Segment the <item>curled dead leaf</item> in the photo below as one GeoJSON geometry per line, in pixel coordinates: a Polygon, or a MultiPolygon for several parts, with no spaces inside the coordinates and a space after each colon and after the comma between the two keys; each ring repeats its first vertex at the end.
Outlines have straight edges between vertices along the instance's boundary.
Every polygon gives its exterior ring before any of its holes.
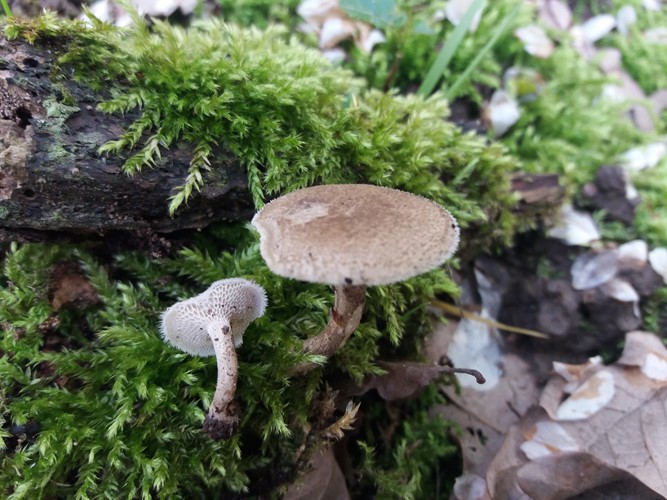
{"type": "Polygon", "coordinates": [[[66,305],[71,305],[80,309],[84,309],[93,305],[99,303],[100,299],[96,291],[86,276],[84,276],[78,268],[77,264],[70,262],[62,262],[54,267],[52,271],[48,292],[51,305],[53,311],[57,311],[66,305]]]}
{"type": "Polygon", "coordinates": [[[646,332],[636,331],[627,334],[623,354],[617,364],[628,366],[639,367],[642,373],[649,378],[661,382],[667,382],[667,349],[659,337],[646,332]]]}
{"type": "Polygon", "coordinates": [[[322,435],[327,438],[332,439],[342,439],[346,430],[351,430],[356,419],[357,414],[360,407],[360,403],[355,406],[351,400],[347,405],[343,416],[333,424],[323,430],[322,435]]]}
{"type": "Polygon", "coordinates": [[[618,251],[617,253],[619,266],[623,268],[639,268],[645,266],[648,260],[648,244],[642,240],[634,240],[623,244],[618,247],[618,251]]]}
{"type": "Polygon", "coordinates": [[[551,454],[529,462],[517,471],[517,482],[524,494],[535,500],[547,500],[571,498],[586,498],[590,499],[621,498],[628,500],[655,500],[662,498],[626,471],[608,464],[587,453],[576,452],[572,453],[551,454]]]}
{"type": "Polygon", "coordinates": [[[555,422],[547,421],[539,421],[525,435],[526,440],[521,444],[520,448],[530,460],[551,454],[566,452],[578,451],[579,447],[576,441],[561,425],[555,422]]]}
{"type": "Polygon", "coordinates": [[[621,7],[617,13],[616,19],[617,29],[623,36],[627,36],[629,34],[631,26],[636,23],[637,19],[637,15],[636,11],[632,5],[625,5],[621,7]]]}
{"type": "Polygon", "coordinates": [[[656,167],[661,160],[667,155],[667,144],[660,142],[650,144],[636,147],[629,150],[622,154],[620,160],[622,166],[632,172],[656,167]]]}
{"type": "Polygon", "coordinates": [[[569,420],[577,420],[589,418],[607,405],[615,395],[615,388],[613,376],[610,372],[605,370],[600,370],[582,383],[559,407],[556,413],[556,419],[560,421],[569,420]]]}

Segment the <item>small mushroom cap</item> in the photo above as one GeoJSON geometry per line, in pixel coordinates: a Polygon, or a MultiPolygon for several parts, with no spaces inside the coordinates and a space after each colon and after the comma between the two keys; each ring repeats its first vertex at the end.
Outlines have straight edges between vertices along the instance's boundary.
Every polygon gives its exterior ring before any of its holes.
{"type": "Polygon", "coordinates": [[[433,269],[448,259],[456,250],[459,240],[459,228],[452,214],[434,202],[404,191],[364,184],[344,184],[315,186],[295,191],[272,201],[256,214],[252,221],[260,235],[260,251],[269,268],[278,275],[306,281],[337,285],[378,285],[401,281],[433,269]]]}
{"type": "Polygon", "coordinates": [[[215,356],[213,344],[207,329],[211,326],[215,327],[229,325],[234,336],[236,348],[241,345],[243,333],[251,322],[264,314],[267,303],[265,290],[255,282],[241,278],[231,278],[214,282],[208,289],[199,295],[177,303],[167,309],[162,316],[161,331],[164,339],[177,348],[190,354],[202,356],[215,356]]]}

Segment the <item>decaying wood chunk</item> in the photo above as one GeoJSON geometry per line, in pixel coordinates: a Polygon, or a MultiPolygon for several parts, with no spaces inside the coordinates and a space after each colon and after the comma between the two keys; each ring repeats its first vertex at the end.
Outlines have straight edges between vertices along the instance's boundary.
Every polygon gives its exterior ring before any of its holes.
{"type": "Polygon", "coordinates": [[[107,96],[69,78],[53,83],[55,55],[50,51],[19,42],[9,42],[0,37],[0,195],[0,240],[60,241],[103,237],[111,234],[142,235],[205,227],[213,221],[249,219],[254,211],[245,173],[233,156],[223,150],[217,151],[205,176],[205,188],[193,194],[187,203],[171,218],[168,213],[168,202],[176,187],[184,183],[193,153],[192,144],[178,144],[162,152],[162,158],[154,168],[147,168],[131,178],[122,171],[124,157],[107,157],[98,153],[99,146],[118,137],[137,116],[131,113],[125,116],[107,115],[97,110],[97,104],[107,96]]]}

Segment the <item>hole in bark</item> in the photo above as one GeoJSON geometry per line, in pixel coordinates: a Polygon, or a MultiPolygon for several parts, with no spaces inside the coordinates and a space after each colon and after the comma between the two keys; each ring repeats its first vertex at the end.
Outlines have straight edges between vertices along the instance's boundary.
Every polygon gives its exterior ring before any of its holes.
{"type": "Polygon", "coordinates": [[[31,57],[26,57],[23,61],[24,64],[29,67],[37,67],[39,64],[39,62],[35,59],[31,57]]]}
{"type": "Polygon", "coordinates": [[[34,190],[28,188],[23,191],[23,195],[28,198],[31,198],[35,196],[35,194],[34,190]]]}
{"type": "Polygon", "coordinates": [[[21,128],[25,128],[29,125],[29,121],[32,117],[31,112],[27,109],[23,107],[20,107],[15,110],[16,122],[21,128]]]}

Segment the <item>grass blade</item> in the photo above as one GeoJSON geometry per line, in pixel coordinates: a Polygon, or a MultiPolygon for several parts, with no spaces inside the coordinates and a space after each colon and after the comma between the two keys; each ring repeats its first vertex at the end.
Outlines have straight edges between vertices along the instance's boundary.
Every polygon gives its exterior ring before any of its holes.
{"type": "Polygon", "coordinates": [[[12,15],[11,9],[10,8],[8,4],[8,0],[0,0],[0,2],[2,5],[4,12],[4,13],[7,17],[11,17],[12,15]]]}
{"type": "Polygon", "coordinates": [[[437,58],[432,65],[417,92],[417,94],[425,98],[432,93],[443,74],[456,51],[470,27],[477,12],[481,10],[486,3],[486,0],[475,0],[470,6],[457,26],[445,42],[437,58]]]}
{"type": "Polygon", "coordinates": [[[469,76],[479,64],[486,55],[494,46],[500,37],[507,29],[512,21],[516,16],[521,8],[522,4],[518,3],[503,19],[494,32],[492,36],[482,49],[479,52],[473,60],[458,77],[451,87],[448,88],[445,93],[446,97],[451,100],[460,86],[469,78],[469,76]]]}
{"type": "Polygon", "coordinates": [[[459,317],[474,320],[495,328],[515,333],[543,339],[549,339],[548,335],[529,329],[507,325],[462,309],[452,304],[434,299],[430,303],[449,314],[459,317]]]}

